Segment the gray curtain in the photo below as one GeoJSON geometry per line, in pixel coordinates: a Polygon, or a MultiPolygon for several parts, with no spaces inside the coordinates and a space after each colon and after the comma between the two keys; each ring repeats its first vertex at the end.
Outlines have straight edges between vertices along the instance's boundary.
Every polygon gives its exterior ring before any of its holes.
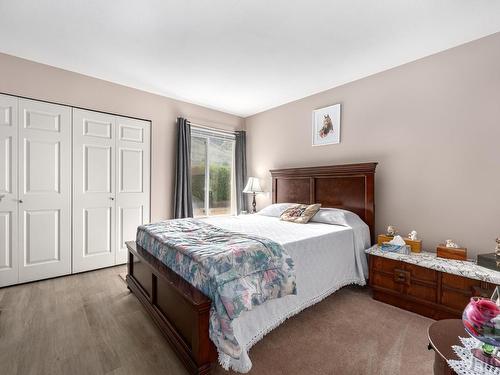
{"type": "Polygon", "coordinates": [[[235,175],[236,195],[236,199],[237,213],[239,214],[243,211],[247,211],[247,199],[244,193],[242,193],[246,183],[247,177],[246,145],[246,131],[235,131],[235,175]]]}
{"type": "Polygon", "coordinates": [[[177,120],[178,135],[177,133],[177,152],[175,174],[174,205],[174,218],[182,218],[193,217],[192,193],[191,184],[191,127],[188,121],[184,118],[179,117],[177,120]]]}

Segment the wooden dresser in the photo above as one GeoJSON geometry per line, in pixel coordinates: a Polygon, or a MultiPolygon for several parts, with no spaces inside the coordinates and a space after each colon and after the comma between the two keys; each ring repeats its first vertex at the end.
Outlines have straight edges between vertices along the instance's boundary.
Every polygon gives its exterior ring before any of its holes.
{"type": "Polygon", "coordinates": [[[476,265],[472,262],[459,261],[436,258],[435,254],[427,253],[412,254],[408,255],[389,253],[382,253],[378,247],[367,250],[369,257],[369,284],[372,289],[374,299],[432,318],[436,320],[450,318],[461,318],[462,312],[472,296],[490,297],[496,285],[500,280],[500,272],[492,271],[476,265]]]}

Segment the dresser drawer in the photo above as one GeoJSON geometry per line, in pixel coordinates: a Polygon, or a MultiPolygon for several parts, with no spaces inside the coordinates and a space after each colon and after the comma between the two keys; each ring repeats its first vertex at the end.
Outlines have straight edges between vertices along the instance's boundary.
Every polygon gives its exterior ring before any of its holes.
{"type": "Polygon", "coordinates": [[[395,281],[395,278],[393,274],[389,274],[378,272],[373,272],[371,276],[371,281],[373,286],[387,289],[392,290],[401,294],[403,285],[395,281]]]}
{"type": "Polygon", "coordinates": [[[405,290],[406,294],[408,295],[424,301],[435,303],[437,302],[437,289],[435,285],[424,285],[419,283],[415,281],[412,281],[409,286],[405,290]]]}
{"type": "Polygon", "coordinates": [[[442,285],[441,300],[441,304],[456,310],[462,311],[469,302],[472,296],[490,297],[494,290],[494,285],[484,282],[455,275],[443,273],[441,281],[442,285]]]}
{"type": "Polygon", "coordinates": [[[404,264],[404,269],[410,273],[412,279],[416,279],[429,282],[436,283],[437,281],[437,271],[427,268],[426,268],[411,264],[404,264]]]}
{"type": "Polygon", "coordinates": [[[372,258],[372,266],[374,270],[390,273],[392,274],[396,268],[397,268],[401,269],[403,266],[401,261],[394,260],[376,256],[375,256],[373,257],[372,258]]]}
{"type": "Polygon", "coordinates": [[[443,288],[441,294],[441,304],[452,309],[456,310],[460,312],[464,309],[469,302],[472,295],[472,293],[457,292],[457,291],[450,289],[443,288]]]}
{"type": "Polygon", "coordinates": [[[480,281],[467,278],[451,274],[443,273],[442,276],[442,286],[460,290],[469,293],[469,291],[472,295],[473,287],[480,287],[481,283],[480,281]]]}

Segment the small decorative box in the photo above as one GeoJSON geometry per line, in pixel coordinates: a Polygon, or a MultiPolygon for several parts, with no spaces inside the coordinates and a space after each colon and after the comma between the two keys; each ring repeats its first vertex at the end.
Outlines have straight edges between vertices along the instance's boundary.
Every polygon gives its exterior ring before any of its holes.
{"type": "Polygon", "coordinates": [[[448,259],[463,260],[467,260],[467,249],[465,248],[459,248],[447,247],[443,244],[441,244],[437,246],[437,257],[448,259]]]}
{"type": "MultiPolygon", "coordinates": [[[[420,240],[411,240],[408,238],[403,238],[405,242],[409,247],[410,245],[411,252],[420,253],[422,250],[422,241],[420,240]]],[[[391,241],[394,237],[383,234],[380,234],[382,235],[378,235],[378,240],[377,242],[380,247],[383,243],[391,241]]]]}

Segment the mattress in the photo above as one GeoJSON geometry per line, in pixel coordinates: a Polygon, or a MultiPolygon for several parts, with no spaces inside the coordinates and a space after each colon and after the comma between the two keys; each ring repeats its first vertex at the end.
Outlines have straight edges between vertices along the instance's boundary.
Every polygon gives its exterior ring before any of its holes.
{"type": "Polygon", "coordinates": [[[364,250],[370,246],[370,234],[367,226],[360,220],[349,227],[319,223],[298,224],[279,220],[279,218],[259,215],[242,215],[235,217],[214,217],[201,219],[211,224],[229,230],[266,237],[282,245],[294,261],[296,272],[297,295],[268,301],[264,304],[244,313],[232,322],[234,333],[243,349],[243,355],[237,360],[219,352],[219,361],[222,367],[240,372],[248,372],[252,365],[247,351],[266,334],[279,325],[285,320],[326,297],[342,287],[351,284],[365,285],[365,278],[367,267],[364,250]]]}

